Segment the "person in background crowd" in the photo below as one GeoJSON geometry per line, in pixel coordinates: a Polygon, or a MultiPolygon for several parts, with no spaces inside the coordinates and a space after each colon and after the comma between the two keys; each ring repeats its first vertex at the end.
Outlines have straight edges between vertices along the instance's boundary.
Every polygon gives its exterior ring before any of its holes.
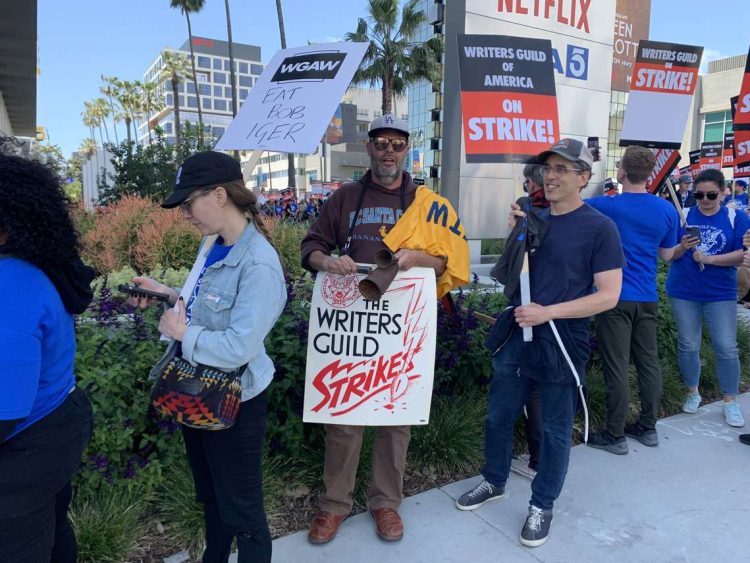
{"type": "MultiPolygon", "coordinates": [[[[742,263],[745,268],[750,268],[750,230],[748,230],[743,237],[743,245],[745,249],[742,263]]],[[[739,439],[742,443],[746,445],[750,445],[750,434],[740,434],[739,439]]]]}
{"type": "Polygon", "coordinates": [[[619,231],[625,257],[622,291],[617,306],[596,316],[595,325],[598,343],[602,358],[606,390],[607,409],[606,428],[589,436],[588,446],[616,454],[626,454],[629,449],[624,435],[631,436],[647,446],[655,446],[659,443],[655,425],[659,414],[662,382],[657,345],[657,321],[658,299],[656,275],[658,257],[669,263],[678,242],[680,218],[674,206],[646,192],[646,182],[655,165],[655,154],[649,149],[638,146],[630,146],[625,150],[616,177],[623,187],[622,195],[614,199],[606,196],[587,199],[587,203],[614,221],[619,231]],[[636,368],[641,408],[639,420],[626,425],[629,403],[629,366],[631,356],[636,368]]]}
{"type": "MultiPolygon", "coordinates": [[[[225,369],[235,369],[243,365],[241,404],[235,424],[229,429],[212,431],[183,427],[182,432],[195,486],[197,500],[203,505],[206,537],[202,563],[227,563],[235,538],[238,550],[238,563],[271,563],[272,543],[263,503],[261,462],[267,421],[267,389],[273,378],[274,366],[264,347],[264,341],[283,310],[287,294],[280,258],[260,215],[255,194],[245,188],[240,164],[228,154],[206,150],[190,156],[181,166],[175,190],[161,203],[164,208],[179,208],[184,219],[194,225],[205,236],[217,235],[214,244],[199,251],[206,261],[186,303],[175,290],[148,278],[135,276],[132,281],[144,289],[169,294],[169,304],[177,306],[163,313],[159,325],[161,334],[173,340],[170,346],[181,345],[181,354],[188,361],[225,369]]],[[[139,307],[151,304],[153,300],[131,298],[139,307]]]]}
{"type": "Polygon", "coordinates": [[[86,394],[75,385],[74,366],[76,343],[73,315],[82,313],[91,301],[93,270],[83,265],[79,257],[79,238],[69,213],[63,189],[54,173],[40,164],[14,156],[3,155],[0,149],[0,286],[4,298],[0,302],[0,560],[4,563],[75,563],[77,559],[76,539],[67,515],[72,496],[71,479],[78,470],[92,431],[92,408],[86,394]]]}
{"type": "Polygon", "coordinates": [[[743,261],[743,235],[750,227],[750,219],[746,214],[720,205],[725,191],[724,175],[719,170],[706,170],[695,179],[695,197],[699,205],[689,211],[687,218],[688,229],[692,226],[700,228],[700,238],[693,237],[687,229],[682,229],[680,245],[675,249],[674,261],[667,278],[666,289],[671,300],[678,331],[678,362],[688,393],[682,409],[687,413],[695,413],[702,402],[698,387],[701,370],[700,350],[702,338],[702,321],[705,317],[716,358],[716,371],[724,398],[722,410],[727,424],[734,427],[744,427],[744,419],[735,398],[738,392],[740,368],[736,337],[737,266],[743,261]]]}
{"type": "MultiPolygon", "coordinates": [[[[744,208],[748,206],[747,181],[738,178],[734,183],[734,197],[735,205],[738,205],[744,208]]],[[[733,200],[731,192],[724,198],[722,204],[724,205],[729,204],[733,200]]]]}
{"type": "Polygon", "coordinates": [[[621,291],[623,255],[617,228],[611,220],[583,202],[579,194],[590,180],[593,161],[590,151],[582,142],[572,139],[563,139],[537,157],[543,166],[545,196],[551,207],[538,215],[548,223],[546,235],[530,261],[531,304],[521,306],[517,302],[498,318],[495,327],[507,327],[499,339],[502,343],[493,356],[494,377],[490,389],[485,434],[485,462],[482,481],[455,501],[459,510],[475,510],[490,501],[503,498],[511,464],[514,426],[534,382],[539,386],[543,429],[543,438],[537,474],[532,482],[529,511],[520,535],[521,544],[530,548],[541,545],[548,540],[554,502],[561,493],[568,467],[574,416],[577,409],[580,384],[590,352],[588,325],[589,317],[615,306],[621,291]],[[533,342],[523,342],[522,327],[533,327],[533,342]],[[559,343],[564,344],[568,360],[559,343]],[[553,325],[561,340],[556,340],[553,325]]]}
{"type": "Polygon", "coordinates": [[[684,174],[679,177],[678,184],[678,189],[676,193],[678,201],[679,201],[681,208],[688,208],[696,206],[696,201],[693,192],[690,188],[692,184],[692,176],[689,174],[684,174]]]}
{"type": "MultiPolygon", "coordinates": [[[[416,198],[417,187],[404,169],[409,137],[408,122],[386,113],[371,123],[366,147],[371,163],[370,169],[359,181],[347,183],[333,193],[301,244],[302,266],[311,271],[345,275],[355,274],[357,262],[373,263],[376,251],[385,248],[383,231],[392,230],[416,198]],[[336,248],[339,256],[330,255],[336,248]]],[[[364,431],[364,426],[326,424],[325,433],[324,492],[319,499],[319,509],[309,529],[308,540],[315,545],[327,543],[336,537],[340,525],[354,506],[352,498],[364,431]]],[[[385,541],[399,541],[404,535],[404,525],[398,512],[403,496],[403,483],[410,432],[410,426],[381,426],[376,429],[372,458],[372,481],[368,496],[368,507],[375,520],[377,535],[385,541]]],[[[416,267],[433,268],[438,278],[446,271],[449,258],[403,247],[395,253],[401,271],[416,267]]]]}

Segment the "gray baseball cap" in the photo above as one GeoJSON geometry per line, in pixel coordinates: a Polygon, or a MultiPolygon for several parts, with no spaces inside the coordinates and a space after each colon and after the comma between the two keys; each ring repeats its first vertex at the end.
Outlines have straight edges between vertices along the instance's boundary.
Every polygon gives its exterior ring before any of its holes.
{"type": "Polygon", "coordinates": [[[388,129],[395,130],[404,133],[408,138],[409,134],[408,121],[404,119],[399,118],[392,114],[385,114],[380,117],[372,121],[368,133],[372,138],[378,131],[388,129]]]}
{"type": "Polygon", "coordinates": [[[590,170],[593,166],[593,158],[591,153],[587,146],[580,141],[570,138],[563,138],[553,145],[548,150],[544,151],[537,156],[537,161],[542,163],[552,154],[556,154],[572,162],[585,162],[590,170]]]}

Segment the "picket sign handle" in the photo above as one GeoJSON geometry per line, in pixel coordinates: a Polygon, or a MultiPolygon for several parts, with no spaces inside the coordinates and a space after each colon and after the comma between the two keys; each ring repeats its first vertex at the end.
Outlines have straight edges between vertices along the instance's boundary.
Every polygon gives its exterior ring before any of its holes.
{"type": "MultiPolygon", "coordinates": [[[[675,206],[675,208],[679,210],[680,221],[683,228],[687,226],[687,223],[685,215],[682,211],[682,207],[677,197],[676,192],[673,186],[669,177],[667,177],[666,182],[670,196],[675,206]]],[[[699,263],[699,269],[701,272],[705,270],[705,266],[703,263],[699,263]]]]}
{"type": "MultiPolygon", "coordinates": [[[[521,303],[522,305],[526,305],[531,302],[530,291],[529,265],[529,259],[528,252],[525,252],[523,266],[520,275],[521,303]]],[[[523,338],[525,342],[531,342],[533,339],[532,327],[523,327],[523,338]]]]}

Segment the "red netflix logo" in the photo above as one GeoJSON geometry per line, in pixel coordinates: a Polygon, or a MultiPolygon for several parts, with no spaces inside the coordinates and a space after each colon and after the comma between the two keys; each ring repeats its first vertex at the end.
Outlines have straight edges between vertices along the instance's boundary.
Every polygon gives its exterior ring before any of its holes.
{"type": "Polygon", "coordinates": [[[536,17],[541,17],[548,20],[555,20],[560,23],[590,33],[588,18],[588,10],[592,0],[498,0],[498,12],[514,13],[522,15],[532,14],[536,17]]]}

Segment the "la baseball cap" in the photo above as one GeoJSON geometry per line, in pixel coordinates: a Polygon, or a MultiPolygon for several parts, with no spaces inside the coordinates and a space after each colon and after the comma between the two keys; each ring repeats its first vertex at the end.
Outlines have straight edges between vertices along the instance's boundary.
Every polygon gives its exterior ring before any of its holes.
{"type": "Polygon", "coordinates": [[[591,153],[587,146],[580,141],[570,138],[563,138],[549,148],[548,150],[544,151],[537,156],[537,161],[542,163],[552,154],[556,154],[572,162],[585,162],[590,170],[593,166],[593,158],[591,153]]]}
{"type": "Polygon", "coordinates": [[[408,138],[409,134],[408,121],[404,119],[399,118],[392,114],[385,114],[380,117],[373,120],[370,125],[368,133],[371,138],[381,130],[389,129],[398,131],[404,133],[408,138]]]}
{"type": "Polygon", "coordinates": [[[162,202],[161,207],[169,209],[176,207],[181,203],[198,187],[214,185],[244,179],[239,162],[227,154],[215,151],[202,151],[194,154],[186,159],[177,172],[174,191],[162,202]]]}
{"type": "Polygon", "coordinates": [[[678,182],[679,183],[692,183],[693,181],[692,175],[688,174],[684,174],[679,177],[678,182]]]}

